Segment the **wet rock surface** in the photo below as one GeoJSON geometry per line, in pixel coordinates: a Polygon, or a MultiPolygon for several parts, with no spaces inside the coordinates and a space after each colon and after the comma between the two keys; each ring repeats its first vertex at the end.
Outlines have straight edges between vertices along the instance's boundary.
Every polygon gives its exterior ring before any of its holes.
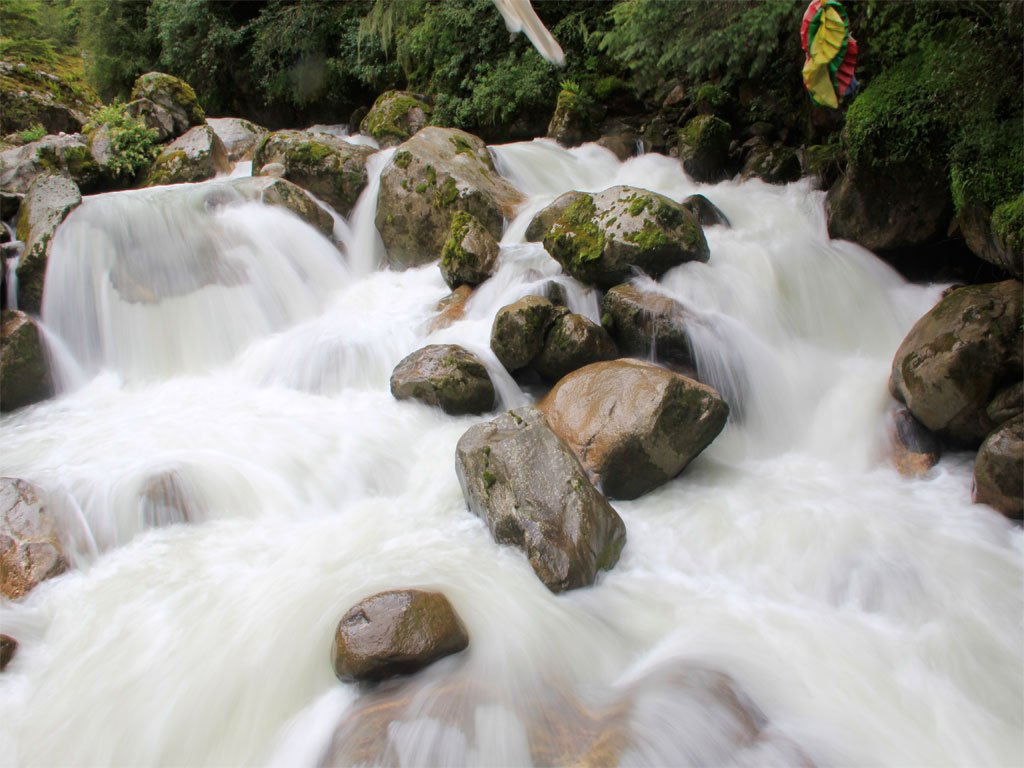
{"type": "Polygon", "coordinates": [[[208,118],[206,122],[213,130],[224,145],[229,161],[234,162],[251,160],[258,144],[269,132],[266,128],[241,118],[208,118]]]}
{"type": "Polygon", "coordinates": [[[231,185],[247,199],[258,200],[266,204],[284,208],[295,214],[329,238],[333,235],[334,221],[329,213],[325,210],[302,188],[284,179],[270,176],[255,176],[231,180],[231,185]]]}
{"type": "Polygon", "coordinates": [[[0,412],[8,412],[50,398],[54,391],[49,361],[36,322],[24,313],[5,309],[0,317],[0,386],[0,412]]]}
{"type": "Polygon", "coordinates": [[[913,416],[908,409],[902,408],[894,412],[890,437],[893,464],[901,475],[908,477],[916,477],[921,476],[938,463],[942,455],[941,441],[918,421],[913,416]]]}
{"type": "Polygon", "coordinates": [[[524,369],[539,355],[544,346],[546,335],[556,317],[569,312],[563,307],[557,307],[548,299],[538,296],[529,295],[499,310],[492,325],[490,346],[501,364],[511,373],[524,369]]]}
{"type": "Polygon", "coordinates": [[[4,671],[14,656],[18,646],[17,640],[5,634],[0,634],[0,672],[4,671]]]}
{"type": "Polygon", "coordinates": [[[47,511],[43,490],[22,480],[11,478],[0,478],[0,590],[8,599],[15,600],[21,598],[45,580],[63,573],[68,567],[52,518],[47,511]]]}
{"type": "Polygon", "coordinates": [[[994,430],[985,440],[979,449],[975,462],[972,497],[975,502],[988,504],[1008,517],[1020,520],[1024,514],[1024,416],[1017,416],[994,430]]]}
{"type": "Polygon", "coordinates": [[[210,126],[203,124],[190,129],[164,148],[151,167],[144,186],[151,186],[195,182],[211,179],[218,173],[226,173],[230,168],[226,148],[210,126]]]}
{"type": "Polygon", "coordinates": [[[398,400],[413,399],[437,407],[452,415],[477,414],[493,410],[496,396],[493,384],[482,362],[474,355],[458,345],[429,345],[410,354],[397,365],[391,377],[390,384],[392,395],[398,400]]]}
{"type": "Polygon", "coordinates": [[[696,370],[687,325],[691,320],[690,315],[680,303],[667,296],[643,290],[634,284],[621,284],[610,289],[602,299],[602,321],[622,355],[646,359],[650,358],[688,373],[696,370]]]}
{"type": "Polygon", "coordinates": [[[18,288],[18,305],[21,310],[38,315],[41,310],[45,274],[52,240],[58,228],[72,211],[81,204],[82,196],[76,184],[68,178],[53,175],[40,177],[31,185],[19,210],[17,229],[18,237],[25,242],[25,249],[17,268],[18,288]]]}
{"type": "Polygon", "coordinates": [[[585,317],[574,312],[557,315],[547,332],[541,351],[530,365],[547,383],[554,383],[569,373],[592,363],[614,359],[619,356],[616,346],[604,328],[585,317]]]}
{"type": "Polygon", "coordinates": [[[447,285],[453,289],[460,285],[477,286],[492,276],[496,270],[499,251],[498,242],[475,217],[468,213],[459,210],[453,217],[448,238],[441,252],[440,269],[447,285]]]}

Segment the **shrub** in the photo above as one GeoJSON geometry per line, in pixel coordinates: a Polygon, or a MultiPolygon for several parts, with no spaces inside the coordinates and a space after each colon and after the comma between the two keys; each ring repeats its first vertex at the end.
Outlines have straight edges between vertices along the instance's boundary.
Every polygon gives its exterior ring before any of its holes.
{"type": "Polygon", "coordinates": [[[147,128],[141,119],[128,114],[124,105],[120,101],[100,108],[91,115],[86,126],[86,131],[91,134],[105,127],[110,142],[111,156],[105,168],[116,177],[131,177],[147,167],[157,155],[158,149],[156,142],[157,134],[153,129],[147,128]]]}
{"type": "Polygon", "coordinates": [[[19,132],[18,137],[22,143],[29,143],[43,138],[47,133],[46,129],[42,124],[37,122],[32,125],[28,128],[19,132]]]}

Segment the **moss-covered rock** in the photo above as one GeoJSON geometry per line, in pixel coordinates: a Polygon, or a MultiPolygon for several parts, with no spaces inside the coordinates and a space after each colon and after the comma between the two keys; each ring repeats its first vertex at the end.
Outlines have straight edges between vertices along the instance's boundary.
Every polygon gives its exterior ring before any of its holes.
{"type": "Polygon", "coordinates": [[[218,173],[226,173],[230,168],[225,147],[210,126],[203,124],[190,129],[164,148],[151,166],[143,186],[153,186],[203,181],[214,177],[218,173]]]}
{"type": "Polygon", "coordinates": [[[181,136],[194,126],[199,126],[205,122],[205,112],[199,104],[195,92],[189,84],[178,78],[161,72],[151,72],[140,76],[134,83],[131,95],[132,100],[147,100],[167,111],[171,117],[172,127],[169,138],[181,136]]]}
{"type": "Polygon", "coordinates": [[[636,498],[675,477],[712,442],[725,425],[730,409],[714,389],[647,362],[623,359],[589,365],[565,376],[539,404],[552,428],[572,449],[593,479],[610,497],[628,499],[636,498]]]}
{"type": "Polygon", "coordinates": [[[587,193],[571,191],[561,195],[556,200],[536,214],[528,226],[525,235],[526,240],[532,242],[538,242],[542,241],[546,233],[557,220],[562,216],[566,209],[573,205],[582,196],[587,193]]]}
{"type": "Polygon", "coordinates": [[[62,175],[71,179],[82,189],[88,191],[95,189],[100,180],[101,169],[91,152],[85,136],[80,133],[62,136],[46,136],[42,139],[0,152],[0,186],[6,194],[23,195],[37,178],[48,175],[62,175]]]}
{"type": "Polygon", "coordinates": [[[0,110],[0,135],[28,129],[40,123],[49,134],[74,133],[81,131],[90,112],[99,105],[99,98],[85,80],[81,57],[72,55],[57,55],[53,64],[27,63],[6,58],[0,62],[0,102],[4,106],[0,110]]]}
{"type": "Polygon", "coordinates": [[[699,182],[716,182],[728,176],[727,166],[729,146],[731,137],[731,128],[728,123],[716,116],[708,114],[694,117],[678,135],[678,147],[679,157],[685,171],[690,177],[699,182]]]}
{"type": "Polygon", "coordinates": [[[50,398],[54,390],[49,361],[43,346],[39,331],[34,321],[23,312],[4,309],[0,326],[0,412],[7,412],[50,398]]]}
{"type": "Polygon", "coordinates": [[[407,140],[428,124],[432,110],[431,106],[415,94],[399,91],[387,91],[378,97],[370,110],[360,122],[360,131],[371,136],[383,147],[395,146],[407,140]]]}
{"type": "Polygon", "coordinates": [[[554,593],[591,585],[600,571],[613,568],[627,539],[623,522],[591,482],[568,446],[552,431],[543,415],[536,408],[523,408],[509,412],[492,421],[472,427],[460,438],[456,450],[456,470],[470,511],[486,521],[496,542],[511,545],[523,551],[539,579],[554,593]]]}
{"type": "Polygon", "coordinates": [[[752,178],[758,178],[770,184],[786,184],[796,181],[801,177],[802,169],[799,156],[796,150],[779,143],[770,144],[766,142],[758,142],[748,150],[741,172],[741,177],[745,179],[752,178]]]}
{"type": "Polygon", "coordinates": [[[440,264],[441,273],[449,287],[453,289],[463,284],[475,287],[492,276],[496,268],[499,251],[499,245],[494,238],[473,215],[459,210],[453,217],[449,236],[442,250],[440,264]]]}
{"type": "Polygon", "coordinates": [[[395,368],[390,379],[390,389],[396,400],[413,399],[437,407],[452,415],[477,414],[489,411],[494,407],[496,395],[493,384],[482,362],[474,355],[458,345],[428,345],[404,358],[395,368]]]}
{"type": "Polygon", "coordinates": [[[1024,191],[1015,198],[1001,205],[994,211],[980,202],[963,203],[956,217],[962,234],[968,246],[976,256],[1000,268],[1010,275],[1019,278],[1024,276],[1024,191]]]}
{"type": "Polygon", "coordinates": [[[257,200],[266,204],[284,208],[290,211],[318,230],[326,237],[330,238],[333,234],[334,220],[310,195],[301,188],[285,179],[266,176],[235,178],[229,183],[248,200],[257,200]]]}
{"type": "Polygon", "coordinates": [[[264,137],[256,147],[253,157],[254,175],[262,175],[266,166],[280,164],[284,168],[283,177],[308,191],[328,204],[343,216],[349,215],[367,183],[366,161],[375,150],[368,147],[354,145],[327,134],[288,130],[272,132],[264,137]]]}
{"type": "Polygon", "coordinates": [[[543,349],[547,333],[556,317],[569,312],[563,307],[557,307],[546,298],[530,295],[499,309],[492,325],[490,340],[491,349],[504,367],[511,373],[524,369],[532,363],[543,349]]]}
{"type": "Polygon", "coordinates": [[[608,290],[602,300],[602,322],[616,344],[621,354],[625,356],[654,360],[691,374],[695,368],[687,326],[691,318],[682,305],[667,296],[642,291],[633,284],[621,284],[608,290]]]}
{"type": "Polygon", "coordinates": [[[604,328],[585,317],[574,313],[558,313],[547,332],[541,351],[531,363],[531,367],[548,383],[555,383],[569,373],[592,363],[615,359],[618,355],[616,346],[604,328]]]}
{"type": "Polygon", "coordinates": [[[469,636],[463,623],[446,597],[438,592],[410,589],[384,591],[363,599],[343,615],[336,629],[332,649],[333,668],[338,678],[344,681],[378,681],[398,675],[411,674],[446,656],[462,651],[469,645],[469,636]]]}
{"type": "Polygon", "coordinates": [[[1022,285],[1020,281],[1008,280],[998,283],[965,287],[951,292],[915,324],[897,351],[893,363],[890,386],[895,396],[907,405],[912,414],[929,429],[944,437],[976,448],[995,426],[987,412],[988,405],[1001,390],[1022,378],[1022,285]]]}
{"type": "Polygon", "coordinates": [[[41,310],[45,276],[51,243],[58,227],[83,200],[76,184],[68,178],[61,176],[41,176],[35,180],[25,196],[18,215],[17,237],[25,242],[25,248],[17,268],[18,288],[18,307],[27,312],[38,314],[41,310]]]}
{"type": "Polygon", "coordinates": [[[496,172],[486,147],[479,138],[455,129],[426,127],[400,146],[382,172],[376,220],[391,266],[405,268],[431,262],[438,258],[450,233],[452,220],[456,212],[464,211],[473,215],[496,240],[501,238],[504,219],[512,218],[523,196],[496,172]]]}
{"type": "Polygon", "coordinates": [[[140,119],[145,127],[153,131],[156,143],[166,143],[184,133],[188,129],[178,130],[184,121],[179,120],[176,124],[175,117],[171,111],[145,98],[141,98],[128,102],[125,106],[125,112],[130,116],[140,119]]]}
{"type": "Polygon", "coordinates": [[[693,213],[667,197],[639,188],[619,186],[595,194],[573,193],[573,202],[566,207],[560,198],[551,205],[563,207],[562,213],[544,235],[544,246],[569,274],[583,282],[607,289],[624,281],[637,268],[656,278],[673,267],[688,261],[708,261],[709,250],[702,228],[693,213]]]}
{"type": "Polygon", "coordinates": [[[568,147],[574,147],[598,137],[589,100],[583,96],[578,88],[563,88],[558,95],[555,109],[547,129],[547,136],[568,147]]]}
{"type": "Polygon", "coordinates": [[[23,480],[6,477],[0,479],[0,594],[11,600],[20,599],[43,581],[67,571],[67,564],[54,521],[47,509],[45,495],[41,489],[23,480]]]}
{"type": "Polygon", "coordinates": [[[1021,519],[1024,514],[1024,416],[1018,416],[995,429],[985,440],[979,449],[975,462],[973,484],[973,500],[978,503],[986,503],[1010,518],[1021,519]]]}

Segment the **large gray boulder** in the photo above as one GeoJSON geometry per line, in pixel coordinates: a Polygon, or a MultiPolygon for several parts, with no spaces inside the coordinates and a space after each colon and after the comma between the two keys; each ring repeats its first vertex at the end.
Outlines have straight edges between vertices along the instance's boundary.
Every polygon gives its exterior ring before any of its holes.
{"type": "Polygon", "coordinates": [[[715,390],[701,383],[646,362],[624,359],[585,366],[563,378],[538,406],[547,417],[553,430],[571,447],[591,476],[611,498],[635,499],[675,477],[712,442],[725,425],[730,408],[715,390]]]}
{"type": "Polygon", "coordinates": [[[476,286],[490,278],[496,270],[499,251],[499,244],[495,239],[473,215],[459,210],[453,217],[449,236],[441,252],[440,267],[443,277],[450,288],[454,289],[461,285],[476,286]]]}
{"type": "Polygon", "coordinates": [[[43,492],[34,485],[15,478],[0,478],[0,591],[7,599],[18,600],[43,581],[63,573],[68,567],[53,520],[47,511],[43,492]]]}
{"type": "Polygon", "coordinates": [[[3,310],[0,326],[0,412],[8,412],[49,398],[53,393],[53,381],[49,363],[36,323],[21,311],[3,310]]]}
{"type": "Polygon", "coordinates": [[[375,152],[372,148],[354,145],[329,134],[290,130],[281,130],[266,135],[256,147],[253,157],[253,175],[264,175],[270,172],[267,166],[283,165],[283,177],[308,191],[328,204],[343,216],[349,216],[368,180],[366,166],[367,159],[375,152]]]}
{"type": "Polygon", "coordinates": [[[143,103],[130,105],[129,110],[134,115],[159,114],[157,121],[161,123],[170,123],[166,137],[161,136],[160,141],[181,136],[193,127],[203,124],[205,120],[205,112],[199,104],[195,92],[188,83],[176,77],[161,72],[151,72],[142,75],[134,82],[131,97],[133,101],[147,101],[159,108],[163,114],[143,103]]]}
{"type": "Polygon", "coordinates": [[[952,291],[916,323],[898,349],[893,362],[890,386],[892,392],[924,426],[942,436],[976,448],[997,425],[987,413],[987,406],[1003,388],[1020,380],[1022,373],[1022,283],[1016,279],[1003,282],[965,287],[952,291]]]}
{"type": "Polygon", "coordinates": [[[662,363],[687,371],[693,371],[695,367],[687,326],[693,319],[681,304],[667,296],[641,290],[630,282],[612,287],[602,299],[602,323],[607,329],[622,355],[640,358],[652,358],[662,363]]]}
{"type": "Polygon", "coordinates": [[[469,508],[486,522],[496,542],[515,546],[524,552],[537,576],[554,593],[593,584],[599,570],[613,567],[626,541],[625,527],[616,512],[590,482],[582,466],[565,443],[552,431],[543,415],[533,407],[511,411],[490,422],[474,426],[461,437],[456,448],[456,470],[469,508]]]}
{"type": "Polygon", "coordinates": [[[411,674],[446,656],[460,652],[468,646],[469,638],[465,627],[446,597],[442,593],[412,589],[404,589],[378,593],[362,600],[346,612],[337,625],[332,650],[333,665],[337,677],[344,681],[377,681],[398,675],[411,674]]]}
{"type": "Polygon", "coordinates": [[[262,202],[266,204],[287,209],[321,232],[326,237],[330,238],[333,233],[334,221],[330,214],[325,210],[302,188],[284,179],[267,176],[241,177],[230,181],[231,186],[246,199],[262,202]]]}
{"type": "Polygon", "coordinates": [[[190,129],[164,148],[151,167],[143,186],[153,186],[203,181],[213,178],[218,173],[226,173],[230,168],[226,150],[222,142],[208,125],[203,124],[190,129]]]}
{"type": "Polygon", "coordinates": [[[390,388],[394,397],[399,400],[412,399],[437,407],[452,415],[477,414],[493,410],[496,397],[495,389],[483,363],[474,355],[458,345],[429,345],[404,357],[395,368],[390,379],[390,388]]]}
{"type": "Polygon", "coordinates": [[[100,179],[100,166],[91,154],[86,137],[81,134],[59,136],[46,136],[39,140],[0,152],[0,187],[6,195],[24,195],[38,177],[50,175],[62,175],[71,179],[82,188],[87,190],[95,188],[100,179]]]}
{"type": "MultiPolygon", "coordinates": [[[[606,289],[625,281],[638,269],[656,278],[675,266],[690,261],[706,262],[709,258],[709,249],[702,228],[693,213],[665,196],[639,188],[617,186],[595,194],[572,192],[573,200],[548,229],[543,238],[544,246],[568,273],[582,282],[606,289]]],[[[557,200],[551,205],[564,206],[564,201],[557,200]]]]}
{"type": "Polygon", "coordinates": [[[376,219],[376,225],[385,246],[390,264],[398,268],[406,268],[432,262],[438,258],[449,235],[454,214],[460,210],[472,214],[496,240],[500,240],[505,218],[511,219],[523,197],[516,189],[498,175],[485,145],[481,139],[456,129],[428,127],[421,130],[399,147],[382,172],[376,219]]]}
{"type": "Polygon", "coordinates": [[[21,310],[35,314],[40,312],[44,287],[44,281],[51,243],[58,227],[83,200],[78,187],[72,180],[63,176],[41,176],[30,187],[19,210],[17,229],[18,238],[25,242],[25,249],[17,268],[18,290],[18,305],[21,310]]]}
{"type": "Polygon", "coordinates": [[[209,118],[205,121],[213,130],[224,145],[229,161],[236,162],[252,159],[255,150],[260,141],[269,133],[267,129],[241,118],[209,118]]]}
{"type": "Polygon", "coordinates": [[[414,94],[401,91],[386,91],[377,98],[372,107],[360,123],[360,133],[371,135],[383,148],[397,145],[407,140],[428,124],[432,109],[429,104],[414,94]]]}
{"type": "Polygon", "coordinates": [[[973,498],[975,502],[988,504],[1010,518],[1021,519],[1024,514],[1024,416],[1018,416],[995,429],[983,442],[976,457],[973,482],[973,498]]]}

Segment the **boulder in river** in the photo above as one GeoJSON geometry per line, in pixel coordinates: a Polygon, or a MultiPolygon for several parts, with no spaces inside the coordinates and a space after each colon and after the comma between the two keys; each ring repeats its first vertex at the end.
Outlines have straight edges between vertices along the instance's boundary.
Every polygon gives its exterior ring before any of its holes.
{"type": "Polygon", "coordinates": [[[14,600],[21,598],[45,580],[63,573],[68,567],[52,518],[47,511],[43,492],[37,487],[22,480],[11,478],[0,478],[0,592],[9,599],[14,600]]]}
{"type": "Polygon", "coordinates": [[[683,200],[681,205],[695,214],[702,227],[721,225],[727,228],[731,226],[730,222],[723,212],[703,194],[693,194],[683,200]]]}
{"type": "Polygon", "coordinates": [[[144,186],[154,186],[202,181],[213,178],[217,173],[227,172],[230,168],[226,150],[222,142],[208,125],[203,124],[190,129],[164,148],[151,167],[144,186]]]}
{"type": "Polygon", "coordinates": [[[592,477],[611,498],[635,499],[675,477],[710,444],[724,427],[729,413],[729,407],[713,388],[650,363],[629,359],[591,364],[564,377],[538,406],[547,417],[551,427],[573,450],[592,477]]]}
{"type": "Polygon", "coordinates": [[[100,167],[91,153],[86,137],[81,134],[59,136],[46,136],[39,140],[0,152],[0,188],[7,195],[24,195],[37,178],[50,175],[65,175],[83,189],[90,190],[95,188],[100,179],[100,167]]]}
{"type": "Polygon", "coordinates": [[[757,178],[770,184],[786,184],[800,180],[802,173],[802,168],[798,151],[781,143],[772,144],[762,139],[755,138],[747,149],[746,155],[740,175],[743,179],[757,178]]]}
{"type": "Polygon", "coordinates": [[[907,408],[901,408],[894,413],[890,441],[892,449],[892,461],[898,472],[905,477],[920,477],[939,462],[942,454],[941,441],[918,421],[913,416],[907,408]]]}
{"type": "Polygon", "coordinates": [[[372,107],[360,123],[360,131],[373,137],[382,148],[395,146],[407,140],[428,124],[432,108],[424,100],[412,93],[400,91],[386,91],[377,98],[372,107]]]}
{"type": "Polygon", "coordinates": [[[713,115],[699,115],[688,122],[678,137],[678,154],[684,170],[696,182],[716,182],[728,176],[727,166],[729,146],[731,137],[731,128],[727,122],[713,115]]]}
{"type": "Polygon", "coordinates": [[[439,408],[452,415],[477,414],[489,411],[494,408],[496,396],[495,389],[483,363],[474,355],[458,345],[429,345],[408,355],[394,369],[390,382],[391,392],[396,399],[414,399],[439,408]]]}
{"type": "Polygon", "coordinates": [[[557,307],[549,300],[539,296],[529,295],[499,310],[492,325],[490,345],[497,358],[511,374],[526,367],[541,353],[548,332],[556,317],[569,312],[565,307],[557,307]]]}
{"type": "Polygon", "coordinates": [[[441,252],[440,268],[446,283],[453,289],[463,284],[475,287],[492,276],[496,268],[499,251],[499,246],[496,240],[473,215],[463,211],[457,211],[453,217],[448,238],[441,252]]]}
{"type": "Polygon", "coordinates": [[[211,127],[223,144],[230,162],[235,162],[251,160],[258,144],[269,132],[267,129],[241,118],[208,118],[206,122],[211,127]]]}
{"type": "Polygon", "coordinates": [[[444,657],[461,651],[468,646],[469,638],[465,626],[446,597],[438,592],[410,589],[403,589],[378,593],[362,600],[346,612],[337,625],[332,649],[333,667],[338,678],[344,681],[377,681],[398,675],[412,674],[444,657]]]}
{"type": "MultiPolygon", "coordinates": [[[[707,262],[710,254],[703,230],[693,213],[667,197],[640,188],[617,186],[595,194],[572,192],[573,200],[548,229],[543,238],[544,246],[569,274],[582,282],[606,289],[625,281],[638,269],[656,279],[673,267],[689,261],[707,262]]],[[[557,200],[551,205],[564,207],[564,201],[557,200]]]]}
{"type": "Polygon", "coordinates": [[[992,211],[990,207],[974,201],[966,201],[957,213],[957,222],[967,245],[976,256],[1004,270],[1009,274],[1019,279],[1024,275],[1024,239],[1020,223],[1015,224],[1010,223],[1016,218],[1019,223],[1020,212],[1024,207],[1024,191],[1015,200],[1006,202],[992,211]]]}
{"type": "Polygon", "coordinates": [[[9,412],[21,407],[47,399],[53,394],[53,382],[49,363],[38,328],[34,320],[21,311],[3,310],[0,326],[0,412],[9,412]]]}
{"type": "Polygon", "coordinates": [[[496,542],[515,546],[524,552],[538,578],[554,593],[593,584],[598,571],[613,568],[626,541],[626,530],[617,513],[594,487],[569,447],[552,431],[541,411],[528,407],[507,412],[495,420],[472,427],[460,438],[456,450],[456,470],[469,508],[486,522],[496,542]]]}
{"type": "MultiPolygon", "coordinates": [[[[168,139],[180,136],[187,132],[190,128],[203,124],[205,120],[205,113],[200,105],[193,89],[188,83],[174,76],[159,72],[149,72],[138,77],[134,83],[131,95],[131,100],[146,100],[159,107],[169,115],[171,124],[168,139]]],[[[136,111],[139,115],[146,110],[144,106],[136,111]]]]}
{"type": "Polygon", "coordinates": [[[284,168],[283,177],[308,191],[328,204],[343,216],[349,216],[368,180],[365,162],[376,151],[369,147],[352,144],[329,134],[290,130],[281,130],[266,135],[256,147],[253,157],[253,175],[265,175],[266,165],[281,164],[284,168]]]}
{"type": "Polygon", "coordinates": [[[14,638],[4,634],[0,634],[0,672],[4,671],[11,660],[12,660],[17,649],[18,643],[14,638]]]}
{"type": "Polygon", "coordinates": [[[504,220],[513,218],[516,208],[523,199],[522,195],[497,173],[485,144],[477,137],[457,129],[428,127],[421,130],[399,147],[383,170],[375,222],[386,249],[390,265],[402,269],[432,262],[438,258],[450,233],[452,220],[456,212],[464,211],[473,215],[496,240],[500,240],[504,220]]]}
{"type": "Polygon", "coordinates": [[[664,364],[689,372],[695,369],[691,345],[687,329],[691,317],[680,303],[665,295],[642,290],[634,284],[626,283],[614,287],[607,291],[601,305],[602,321],[622,355],[644,359],[652,358],[664,364]]]}
{"type": "Polygon", "coordinates": [[[917,322],[897,350],[893,363],[890,385],[893,393],[923,425],[941,436],[972,447],[977,447],[996,426],[987,413],[988,404],[1004,388],[1020,380],[1022,373],[1022,283],[1016,279],[1001,282],[964,287],[951,292],[917,322]]]}
{"type": "Polygon", "coordinates": [[[42,176],[35,180],[27,193],[18,212],[17,237],[25,242],[25,249],[17,268],[18,290],[18,306],[22,311],[37,314],[41,311],[44,281],[51,243],[58,227],[82,201],[81,193],[74,181],[62,176],[42,176]]]}
{"type": "Polygon", "coordinates": [[[1024,416],[1018,416],[995,429],[983,442],[976,457],[973,484],[973,498],[975,502],[988,504],[1010,518],[1021,519],[1024,514],[1024,416]]]}
{"type": "Polygon", "coordinates": [[[325,237],[332,238],[334,221],[330,214],[325,210],[302,188],[284,179],[270,176],[253,176],[235,179],[230,182],[233,188],[240,192],[246,199],[257,200],[266,204],[287,209],[321,232],[325,237]]]}
{"type": "Polygon", "coordinates": [[[566,312],[558,314],[545,335],[543,346],[539,354],[531,363],[531,367],[548,383],[554,383],[569,373],[592,363],[614,359],[619,356],[616,346],[604,328],[582,315],[566,312]]]}

